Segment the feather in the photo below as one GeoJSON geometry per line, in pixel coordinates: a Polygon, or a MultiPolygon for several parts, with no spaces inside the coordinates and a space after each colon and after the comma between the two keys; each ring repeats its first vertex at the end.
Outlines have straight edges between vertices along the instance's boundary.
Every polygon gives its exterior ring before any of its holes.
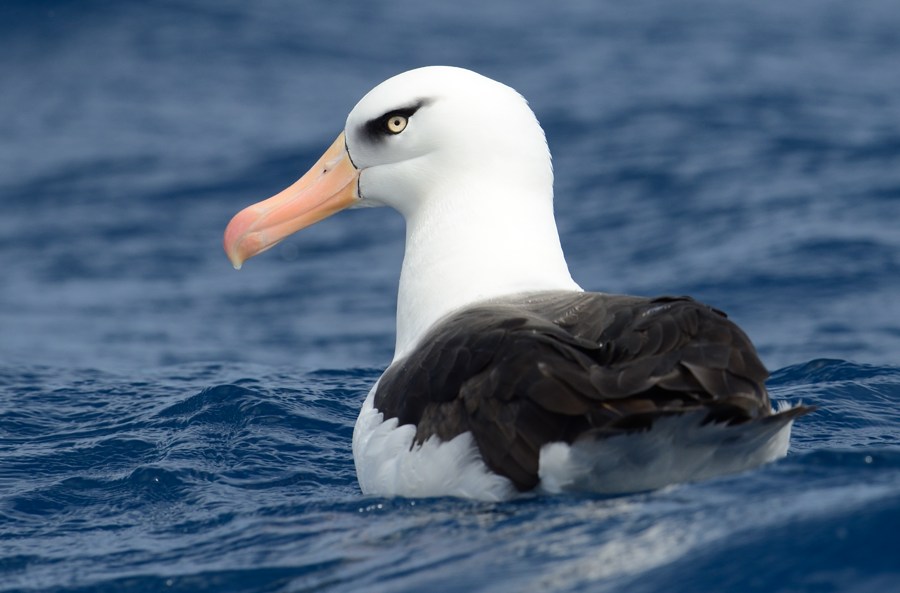
{"type": "Polygon", "coordinates": [[[702,423],[740,424],[763,421],[783,423],[811,410],[802,406],[774,414],[764,383],[768,374],[746,335],[721,312],[687,297],[646,298],[589,293],[560,292],[522,300],[511,299],[463,309],[432,328],[419,349],[386,370],[375,395],[375,406],[386,418],[397,418],[400,424],[416,424],[414,446],[436,436],[444,442],[469,431],[487,467],[512,481],[520,491],[538,486],[540,448],[552,442],[576,443],[649,430],[660,419],[685,414],[702,414],[702,423]]]}

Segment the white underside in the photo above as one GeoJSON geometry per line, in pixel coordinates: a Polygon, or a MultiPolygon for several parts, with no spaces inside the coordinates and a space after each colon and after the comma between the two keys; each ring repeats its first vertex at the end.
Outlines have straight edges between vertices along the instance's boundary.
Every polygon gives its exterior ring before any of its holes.
{"type": "MultiPolygon", "coordinates": [[[[718,424],[701,425],[701,414],[689,414],[658,420],[652,430],[599,440],[586,440],[569,445],[561,442],[551,443],[541,449],[539,464],[540,485],[536,491],[545,493],[588,492],[611,494],[650,490],[672,484],[693,481],[745,471],[782,457],[787,453],[792,423],[733,426],[718,424]]],[[[471,433],[464,433],[445,443],[433,438],[412,447],[416,429],[411,425],[398,426],[397,418],[386,420],[373,406],[376,385],[370,392],[358,417],[353,437],[353,452],[360,487],[365,494],[388,497],[397,496],[416,498],[448,496],[490,501],[508,500],[520,494],[509,480],[490,471],[481,459],[471,433]]]]}
{"type": "Polygon", "coordinates": [[[516,490],[509,480],[489,471],[481,459],[471,433],[464,433],[447,442],[441,442],[434,438],[428,439],[421,445],[411,448],[416,430],[413,425],[398,426],[398,420],[394,418],[384,421],[383,414],[374,409],[373,404],[377,383],[370,392],[358,417],[353,436],[353,453],[359,483],[363,493],[376,496],[431,497],[449,496],[489,501],[508,500],[516,495],[516,490]]]}
{"type": "Polygon", "coordinates": [[[785,456],[789,445],[791,424],[758,424],[731,426],[723,424],[702,424],[703,412],[658,419],[651,430],[599,440],[579,441],[570,446],[565,443],[551,443],[541,448],[539,473],[542,491],[550,493],[581,491],[612,494],[650,490],[673,484],[693,481],[745,471],[785,456]]]}

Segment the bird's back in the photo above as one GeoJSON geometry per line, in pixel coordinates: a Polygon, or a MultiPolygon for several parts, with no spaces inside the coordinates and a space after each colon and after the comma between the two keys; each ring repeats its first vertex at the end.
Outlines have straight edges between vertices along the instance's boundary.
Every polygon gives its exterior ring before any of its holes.
{"type": "MultiPolygon", "coordinates": [[[[800,406],[780,413],[773,412],[764,383],[768,374],[746,335],[721,312],[687,297],[650,298],[564,291],[532,294],[470,307],[445,318],[426,334],[414,352],[387,369],[374,394],[374,407],[388,420],[396,417],[398,424],[416,426],[411,449],[433,438],[445,442],[470,431],[484,464],[492,471],[509,479],[520,492],[533,489],[554,472],[546,463],[558,444],[569,458],[578,451],[587,456],[576,471],[589,474],[598,472],[583,465],[611,468],[609,448],[627,436],[632,451],[640,440],[670,455],[693,434],[699,439],[681,445],[717,449],[729,443],[776,438],[793,418],[809,410],[800,406]]],[[[753,467],[785,453],[787,438],[758,457],[745,450],[720,473],[753,467]]],[[[589,476],[587,490],[622,491],[613,476],[589,476]]],[[[713,468],[700,466],[686,471],[675,471],[670,482],[706,476],[713,468]]],[[[662,474],[645,471],[646,487],[655,487],[662,474]]],[[[565,482],[568,478],[555,477],[553,483],[565,482]]],[[[767,448],[761,442],[750,449],[767,448]]]]}

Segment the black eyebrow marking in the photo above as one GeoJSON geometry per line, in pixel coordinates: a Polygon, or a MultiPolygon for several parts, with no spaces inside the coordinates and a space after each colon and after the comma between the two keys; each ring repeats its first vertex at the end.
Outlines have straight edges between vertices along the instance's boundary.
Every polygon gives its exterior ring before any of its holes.
{"type": "Polygon", "coordinates": [[[407,106],[393,109],[376,118],[374,118],[365,123],[361,128],[362,135],[371,142],[377,142],[391,134],[387,130],[386,125],[388,120],[392,117],[398,115],[402,116],[406,118],[410,118],[422,107],[430,103],[431,99],[419,99],[414,103],[407,106]]]}

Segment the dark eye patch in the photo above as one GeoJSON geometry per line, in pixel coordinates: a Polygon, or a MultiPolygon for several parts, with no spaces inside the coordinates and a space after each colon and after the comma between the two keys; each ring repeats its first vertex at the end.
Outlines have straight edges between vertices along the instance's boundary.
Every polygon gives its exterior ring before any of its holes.
{"type": "Polygon", "coordinates": [[[430,101],[421,99],[412,105],[391,110],[387,112],[379,117],[372,119],[365,123],[362,127],[363,136],[371,142],[377,142],[388,136],[395,135],[388,130],[388,121],[395,116],[400,116],[409,119],[423,106],[430,101]]]}

